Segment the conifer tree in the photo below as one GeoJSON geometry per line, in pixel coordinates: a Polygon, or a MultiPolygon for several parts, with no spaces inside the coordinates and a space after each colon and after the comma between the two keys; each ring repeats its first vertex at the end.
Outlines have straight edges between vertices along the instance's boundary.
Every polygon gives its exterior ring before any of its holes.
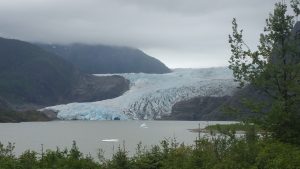
{"type": "Polygon", "coordinates": [[[233,70],[234,78],[240,85],[240,87],[250,84],[264,91],[271,99],[271,107],[262,122],[263,126],[270,130],[274,137],[287,142],[300,144],[300,57],[300,22],[297,22],[297,18],[300,13],[300,0],[291,0],[290,6],[293,11],[293,14],[288,14],[288,7],[287,3],[283,2],[276,3],[273,13],[270,14],[268,19],[266,19],[266,25],[263,32],[260,36],[260,40],[256,50],[251,50],[243,39],[243,30],[239,30],[236,19],[233,19],[232,25],[233,33],[228,36],[232,54],[229,61],[230,65],[229,68],[233,70]]]}

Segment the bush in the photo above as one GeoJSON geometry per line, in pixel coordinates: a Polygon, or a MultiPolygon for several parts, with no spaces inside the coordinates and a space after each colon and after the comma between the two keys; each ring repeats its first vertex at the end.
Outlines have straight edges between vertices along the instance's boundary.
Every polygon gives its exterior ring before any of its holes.
{"type": "Polygon", "coordinates": [[[143,147],[139,144],[136,154],[129,158],[128,153],[124,148],[119,148],[117,152],[113,155],[112,159],[101,160],[101,163],[95,161],[92,157],[83,155],[74,141],[71,150],[63,150],[57,149],[56,151],[48,150],[44,153],[39,154],[36,152],[28,150],[18,157],[13,154],[14,145],[10,143],[6,146],[0,143],[0,168],[3,169],[88,169],[175,169],[262,169],[300,169],[300,146],[280,142],[269,138],[261,138],[249,139],[249,136],[239,137],[240,138],[223,136],[211,138],[204,138],[197,140],[195,146],[187,146],[183,144],[179,144],[175,139],[162,141],[160,145],[155,145],[148,149],[143,147]]]}

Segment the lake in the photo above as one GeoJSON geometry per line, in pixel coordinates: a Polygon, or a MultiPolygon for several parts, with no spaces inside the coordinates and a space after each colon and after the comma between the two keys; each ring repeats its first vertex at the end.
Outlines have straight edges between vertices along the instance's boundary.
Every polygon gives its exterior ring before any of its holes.
{"type": "Polygon", "coordinates": [[[175,137],[178,142],[192,145],[198,134],[188,131],[188,129],[198,128],[199,124],[202,129],[209,124],[217,124],[232,123],[230,122],[220,122],[208,121],[210,122],[198,121],[137,121],[130,120],[126,121],[62,121],[40,122],[12,123],[0,123],[0,141],[6,145],[9,141],[15,143],[16,148],[15,150],[16,156],[28,149],[41,152],[42,143],[45,150],[46,149],[56,149],[56,147],[63,148],[70,148],[73,140],[75,140],[81,152],[85,154],[91,154],[95,159],[99,148],[104,150],[106,158],[110,158],[113,153],[118,147],[124,143],[130,155],[134,154],[138,143],[141,142],[146,146],[157,145],[164,139],[173,138],[175,137]],[[120,142],[106,142],[101,140],[107,140],[109,139],[118,139],[120,142]]]}

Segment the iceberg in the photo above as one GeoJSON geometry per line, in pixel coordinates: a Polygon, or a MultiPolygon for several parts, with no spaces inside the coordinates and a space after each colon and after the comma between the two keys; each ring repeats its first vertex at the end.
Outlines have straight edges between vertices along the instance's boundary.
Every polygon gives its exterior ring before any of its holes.
{"type": "Polygon", "coordinates": [[[140,128],[148,128],[148,126],[144,123],[140,125],[140,128]]]}
{"type": "Polygon", "coordinates": [[[105,139],[100,141],[104,142],[119,142],[119,140],[117,139],[105,139]]]}
{"type": "MultiPolygon", "coordinates": [[[[43,108],[58,112],[58,118],[65,120],[112,120],[117,119],[124,120],[133,119],[148,120],[159,119],[163,116],[171,113],[172,107],[175,103],[184,100],[197,96],[214,96],[218,97],[232,94],[236,90],[237,84],[233,79],[232,72],[226,68],[207,68],[203,69],[175,69],[172,73],[164,74],[127,73],[123,74],[119,74],[130,81],[130,89],[121,96],[111,99],[94,102],[78,103],[73,103],[43,108]]],[[[99,76],[107,76],[105,75],[96,75],[99,76]]]]}

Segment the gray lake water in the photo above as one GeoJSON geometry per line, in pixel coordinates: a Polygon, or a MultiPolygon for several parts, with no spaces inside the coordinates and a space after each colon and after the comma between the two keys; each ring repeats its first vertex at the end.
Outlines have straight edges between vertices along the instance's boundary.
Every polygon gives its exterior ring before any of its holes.
{"type": "Polygon", "coordinates": [[[230,122],[215,122],[211,121],[207,122],[201,121],[53,121],[51,122],[37,122],[15,123],[0,123],[0,142],[6,145],[9,141],[16,144],[15,154],[18,155],[28,149],[41,152],[42,143],[45,150],[46,149],[56,149],[56,147],[63,148],[70,148],[73,140],[75,140],[81,152],[85,154],[91,154],[95,159],[99,148],[105,151],[105,158],[110,158],[119,145],[123,145],[125,143],[126,148],[131,155],[135,153],[136,147],[139,142],[148,147],[159,144],[164,139],[173,138],[175,137],[178,142],[192,145],[198,134],[190,132],[188,129],[198,128],[199,124],[201,128],[202,128],[209,124],[217,124],[232,123],[230,122]],[[118,139],[120,142],[104,142],[105,139],[118,139]],[[148,127],[141,127],[141,125],[145,125],[148,127]]]}

